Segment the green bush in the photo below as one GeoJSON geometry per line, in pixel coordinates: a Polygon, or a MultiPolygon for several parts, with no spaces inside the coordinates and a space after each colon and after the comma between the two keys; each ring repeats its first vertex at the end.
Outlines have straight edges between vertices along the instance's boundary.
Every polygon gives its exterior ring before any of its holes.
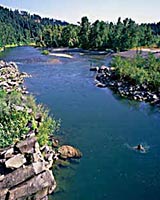
{"type": "Polygon", "coordinates": [[[119,56],[116,57],[112,60],[111,65],[111,66],[115,68],[117,75],[121,77],[119,78],[126,78],[126,79],[131,81],[132,83],[141,84],[145,83],[146,84],[149,86],[153,86],[155,89],[159,89],[160,85],[160,59],[155,58],[155,56],[154,55],[150,53],[148,56],[148,58],[144,58],[140,55],[138,54],[135,58],[131,59],[125,59],[119,56]]]}
{"type": "Polygon", "coordinates": [[[55,132],[59,130],[60,125],[60,121],[57,121],[53,119],[53,118],[49,116],[49,111],[41,105],[39,105],[37,106],[38,110],[37,109],[38,113],[41,113],[42,118],[42,122],[40,124],[38,128],[38,134],[37,136],[39,144],[42,146],[48,143],[49,145],[49,136],[55,132]]]}
{"type": "Polygon", "coordinates": [[[36,132],[37,134],[38,141],[40,142],[40,145],[45,145],[43,144],[49,143],[49,135],[55,132],[59,126],[59,123],[57,122],[52,118],[48,115],[48,110],[46,109],[41,105],[37,105],[33,97],[31,96],[25,96],[20,93],[21,92],[14,91],[9,94],[2,90],[0,90],[0,147],[4,147],[8,146],[12,144],[16,141],[18,141],[31,130],[36,132]],[[42,120],[39,126],[37,121],[36,118],[37,115],[41,115],[42,120]],[[30,121],[31,127],[27,126],[30,121]]]}
{"type": "Polygon", "coordinates": [[[44,55],[48,55],[49,53],[49,51],[47,50],[43,50],[42,53],[44,55]]]}

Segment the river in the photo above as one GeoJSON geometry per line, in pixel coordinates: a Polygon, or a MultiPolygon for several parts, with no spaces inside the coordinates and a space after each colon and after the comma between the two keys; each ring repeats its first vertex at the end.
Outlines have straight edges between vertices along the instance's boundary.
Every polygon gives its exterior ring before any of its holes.
{"type": "Polygon", "coordinates": [[[94,72],[89,71],[90,65],[100,65],[109,63],[109,58],[102,56],[81,55],[75,52],[72,59],[68,58],[59,58],[52,56],[43,56],[37,49],[30,47],[19,47],[9,49],[4,53],[0,57],[7,61],[16,61],[21,71],[25,71],[32,75],[32,78],[27,78],[25,84],[30,92],[36,96],[37,101],[47,105],[53,115],[57,119],[61,119],[61,129],[57,137],[61,137],[63,144],[70,144],[80,149],[83,154],[83,158],[78,162],[74,162],[58,171],[54,171],[58,185],[57,193],[50,196],[50,200],[140,200],[160,200],[160,115],[158,109],[150,106],[144,103],[139,103],[119,98],[117,95],[113,94],[111,90],[96,88],[94,84],[94,72]],[[130,148],[142,142],[147,149],[147,153],[140,153],[135,151],[130,148]]]}

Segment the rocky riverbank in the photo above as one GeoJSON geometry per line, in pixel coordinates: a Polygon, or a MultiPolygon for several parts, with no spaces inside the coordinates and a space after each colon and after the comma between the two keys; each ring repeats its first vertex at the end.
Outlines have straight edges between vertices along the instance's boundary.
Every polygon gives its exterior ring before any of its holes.
{"type": "Polygon", "coordinates": [[[26,72],[20,73],[17,66],[14,62],[10,62],[8,63],[1,60],[0,63],[0,89],[4,90],[8,93],[14,90],[14,91],[18,91],[23,93],[21,94],[27,94],[28,92],[27,93],[26,89],[23,84],[24,82],[24,78],[29,77],[29,76],[26,72]]]}
{"type": "MultiPolygon", "coordinates": [[[[80,151],[75,148],[71,146],[65,145],[60,145],[58,140],[54,138],[53,134],[50,135],[49,140],[50,146],[47,144],[42,145],[43,142],[41,137],[41,144],[39,141],[39,129],[43,123],[43,113],[34,113],[33,109],[29,108],[26,103],[27,99],[27,93],[26,89],[23,84],[24,78],[29,76],[25,73],[20,73],[16,64],[11,62],[9,63],[0,60],[0,87],[1,91],[5,91],[8,96],[14,91],[20,92],[22,100],[20,104],[11,104],[11,99],[5,99],[8,101],[5,105],[8,110],[9,108],[8,112],[13,112],[17,114],[11,117],[22,115],[25,122],[23,126],[24,130],[27,130],[26,134],[21,134],[9,147],[0,149],[0,200],[19,200],[21,199],[26,200],[30,199],[39,200],[44,200],[48,199],[48,194],[54,192],[56,187],[56,183],[55,179],[53,175],[52,168],[60,162],[69,159],[73,159],[80,158],[82,155],[80,151]],[[25,117],[30,117],[28,116],[33,116],[30,118],[25,119],[25,117]],[[30,119],[29,121],[26,120],[30,119]]],[[[0,136],[0,142],[3,147],[3,140],[7,140],[8,131],[5,137],[0,136]]],[[[5,130],[3,126],[1,127],[5,130]]]]}
{"type": "Polygon", "coordinates": [[[8,200],[25,199],[29,198],[36,199],[47,199],[47,195],[54,191],[56,187],[56,182],[52,173],[50,170],[53,161],[51,156],[54,155],[54,151],[50,148],[46,146],[45,148],[41,149],[35,137],[29,137],[23,141],[16,144],[6,149],[1,150],[0,155],[0,170],[1,174],[0,179],[0,199],[8,200]]]}
{"type": "Polygon", "coordinates": [[[97,72],[96,73],[95,79],[96,81],[96,86],[101,88],[108,87],[110,88],[121,96],[124,97],[135,100],[148,102],[152,104],[160,105],[160,95],[159,91],[153,89],[152,87],[145,84],[138,85],[128,80],[124,77],[123,78],[118,76],[116,72],[115,68],[103,66],[100,67],[93,67],[89,70],[97,72]]]}
{"type": "Polygon", "coordinates": [[[62,146],[56,149],[46,145],[41,148],[36,138],[31,135],[26,137],[26,139],[15,144],[5,149],[0,149],[0,200],[16,200],[23,199],[46,200],[48,195],[54,191],[56,187],[56,183],[55,179],[51,170],[53,165],[56,165],[57,160],[61,159],[61,158],[65,159],[70,158],[81,158],[81,153],[77,150],[70,146],[62,146]]]}

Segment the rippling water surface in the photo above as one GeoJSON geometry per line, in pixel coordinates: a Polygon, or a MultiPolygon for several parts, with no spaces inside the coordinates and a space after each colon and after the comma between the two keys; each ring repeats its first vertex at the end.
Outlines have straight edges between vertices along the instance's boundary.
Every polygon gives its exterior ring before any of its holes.
{"type": "Polygon", "coordinates": [[[138,103],[129,101],[122,99],[115,95],[108,89],[99,89],[94,86],[94,73],[89,71],[90,64],[99,65],[108,64],[109,58],[102,56],[90,56],[80,55],[77,53],[73,54],[73,59],[65,58],[59,58],[41,55],[39,51],[31,47],[20,47],[18,48],[8,49],[1,57],[8,61],[14,61],[18,63],[21,71],[25,71],[31,74],[32,78],[26,79],[25,83],[29,91],[35,95],[38,102],[42,102],[50,108],[51,112],[57,119],[61,119],[62,123],[61,131],[58,136],[62,138],[63,143],[71,144],[79,148],[83,153],[83,157],[79,162],[75,162],[67,167],[55,172],[58,185],[57,193],[50,197],[50,200],[124,200],[160,200],[160,117],[158,109],[149,106],[143,103],[138,103]],[[147,153],[143,154],[133,151],[131,148],[139,143],[143,143],[148,149],[147,153]]]}

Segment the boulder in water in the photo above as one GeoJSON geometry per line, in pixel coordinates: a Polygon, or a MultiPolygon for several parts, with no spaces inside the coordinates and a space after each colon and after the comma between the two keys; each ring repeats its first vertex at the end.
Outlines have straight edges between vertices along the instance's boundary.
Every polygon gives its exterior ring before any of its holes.
{"type": "Polygon", "coordinates": [[[71,146],[66,145],[62,145],[64,146],[59,147],[58,151],[60,155],[59,154],[60,158],[66,159],[69,158],[81,158],[82,157],[82,153],[77,149],[71,146]]]}

